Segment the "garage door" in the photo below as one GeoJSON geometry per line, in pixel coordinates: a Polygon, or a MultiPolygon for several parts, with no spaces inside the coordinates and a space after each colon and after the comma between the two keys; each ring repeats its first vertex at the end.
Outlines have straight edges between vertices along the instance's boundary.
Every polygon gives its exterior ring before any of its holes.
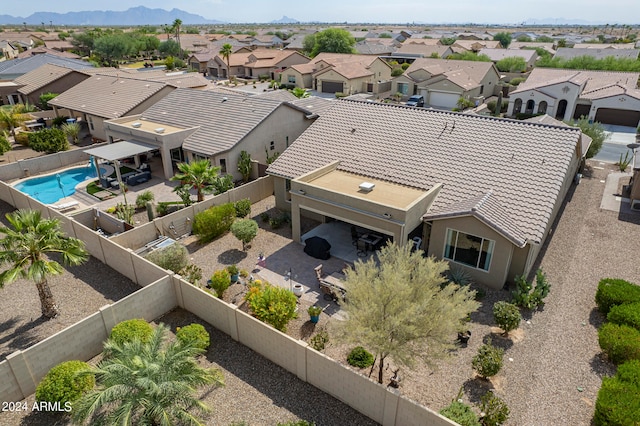
{"type": "Polygon", "coordinates": [[[322,92],[325,93],[331,93],[342,92],[343,90],[343,83],[341,82],[323,81],[321,82],[322,92]]]}
{"type": "Polygon", "coordinates": [[[428,101],[429,106],[436,108],[449,109],[455,108],[460,95],[456,94],[440,92],[430,92],[429,96],[428,101]]]}
{"type": "Polygon", "coordinates": [[[604,124],[609,124],[633,127],[636,127],[640,121],[640,111],[626,110],[606,108],[599,108],[596,113],[595,120],[604,124]]]}

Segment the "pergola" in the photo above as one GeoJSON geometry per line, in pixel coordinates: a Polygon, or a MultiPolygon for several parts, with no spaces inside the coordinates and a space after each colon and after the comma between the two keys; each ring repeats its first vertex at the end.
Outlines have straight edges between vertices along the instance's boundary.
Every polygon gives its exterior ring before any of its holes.
{"type": "Polygon", "coordinates": [[[98,178],[101,179],[100,170],[97,161],[99,158],[105,160],[115,162],[115,169],[118,182],[121,182],[120,165],[120,160],[124,158],[133,157],[137,169],[140,165],[139,155],[145,153],[158,149],[158,147],[156,146],[135,141],[121,141],[94,148],[83,151],[93,157],[93,164],[97,171],[98,178]]]}

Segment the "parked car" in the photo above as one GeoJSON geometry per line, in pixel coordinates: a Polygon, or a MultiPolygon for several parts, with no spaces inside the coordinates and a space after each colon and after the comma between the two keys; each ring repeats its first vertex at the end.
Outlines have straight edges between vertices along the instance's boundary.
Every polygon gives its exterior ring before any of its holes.
{"type": "Polygon", "coordinates": [[[422,95],[414,95],[410,97],[406,103],[407,106],[420,107],[424,107],[425,103],[424,98],[422,95]]]}

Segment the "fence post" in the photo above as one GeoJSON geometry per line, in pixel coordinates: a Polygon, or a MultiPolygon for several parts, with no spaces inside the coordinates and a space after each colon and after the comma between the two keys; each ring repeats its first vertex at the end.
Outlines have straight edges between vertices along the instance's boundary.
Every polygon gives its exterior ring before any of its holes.
{"type": "Polygon", "coordinates": [[[36,390],[36,385],[23,353],[20,349],[7,356],[6,359],[19,386],[24,399],[25,398],[36,390]]]}

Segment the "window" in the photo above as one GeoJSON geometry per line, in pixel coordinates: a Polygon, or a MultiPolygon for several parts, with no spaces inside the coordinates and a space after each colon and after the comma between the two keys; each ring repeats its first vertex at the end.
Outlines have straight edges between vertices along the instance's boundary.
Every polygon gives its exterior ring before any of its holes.
{"type": "Polygon", "coordinates": [[[479,94],[482,95],[484,90],[484,85],[481,85],[479,94]]]}
{"type": "Polygon", "coordinates": [[[532,114],[534,110],[535,106],[535,101],[530,99],[531,100],[528,100],[526,104],[526,108],[525,113],[530,114],[532,114]]]}
{"type": "Polygon", "coordinates": [[[289,138],[290,137],[286,136],[286,146],[288,149],[289,145],[289,138]]]}
{"type": "Polygon", "coordinates": [[[275,148],[275,143],[276,142],[272,141],[270,143],[270,150],[272,150],[272,152],[275,148]]]}
{"type": "Polygon", "coordinates": [[[95,130],[94,127],[93,120],[91,116],[87,116],[88,120],[88,124],[91,131],[95,130]]]}
{"type": "Polygon", "coordinates": [[[209,160],[209,157],[201,154],[195,153],[192,154],[193,160],[194,162],[204,160],[209,160]]]}
{"type": "Polygon", "coordinates": [[[516,98],[514,103],[513,114],[517,114],[521,112],[522,106],[522,99],[518,98],[516,98]]]}
{"type": "Polygon", "coordinates": [[[291,187],[291,181],[290,179],[286,179],[285,182],[285,199],[287,202],[291,202],[291,193],[290,195],[291,187]]]}
{"type": "Polygon", "coordinates": [[[398,82],[397,85],[397,90],[398,92],[404,94],[402,95],[407,95],[409,90],[409,84],[407,83],[402,83],[398,82]]]}
{"type": "Polygon", "coordinates": [[[489,270],[490,263],[494,248],[494,241],[483,238],[451,229],[447,229],[444,252],[444,258],[475,268],[487,271],[489,270]]]}
{"type": "Polygon", "coordinates": [[[538,109],[538,113],[541,114],[546,114],[547,109],[547,105],[548,105],[546,101],[541,101],[539,104],[538,109]]]}
{"type": "Polygon", "coordinates": [[[219,161],[220,169],[220,173],[227,173],[226,159],[220,159],[219,161]]]}
{"type": "Polygon", "coordinates": [[[288,83],[290,83],[295,84],[296,82],[296,77],[293,75],[289,75],[288,78],[288,83]]]}

